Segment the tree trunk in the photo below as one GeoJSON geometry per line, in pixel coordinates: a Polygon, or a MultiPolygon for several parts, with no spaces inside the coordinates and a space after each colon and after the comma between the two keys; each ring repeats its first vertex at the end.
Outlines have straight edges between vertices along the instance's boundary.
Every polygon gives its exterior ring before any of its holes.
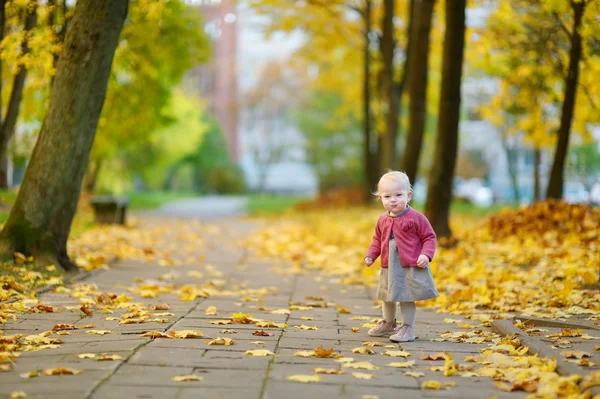
{"type": "Polygon", "coordinates": [[[90,162],[88,168],[88,172],[84,180],[84,191],[89,194],[93,194],[95,190],[97,183],[99,174],[103,163],[101,159],[90,162]]]}
{"type": "Polygon", "coordinates": [[[582,40],[580,32],[580,28],[586,2],[583,1],[579,2],[571,1],[571,6],[574,12],[573,25],[573,29],[571,33],[571,46],[569,58],[568,74],[565,79],[565,91],[564,100],[562,105],[561,118],[556,149],[547,190],[547,198],[561,199],[563,192],[563,175],[565,162],[568,150],[571,124],[574,115],[579,69],[579,62],[581,57],[582,47],[582,40]]]}
{"type": "Polygon", "coordinates": [[[510,149],[505,141],[504,136],[501,141],[505,154],[507,161],[508,167],[508,171],[510,178],[511,184],[513,191],[513,199],[516,205],[520,202],[520,195],[518,181],[518,174],[516,166],[517,158],[518,154],[515,149],[510,149]]]}
{"type": "Polygon", "coordinates": [[[402,167],[412,183],[416,182],[419,161],[427,113],[427,91],[429,46],[431,25],[435,0],[415,0],[414,18],[415,22],[410,33],[413,42],[411,52],[408,57],[409,61],[409,93],[410,97],[409,110],[409,126],[403,158],[402,167]]]}
{"type": "Polygon", "coordinates": [[[395,48],[394,27],[393,20],[395,15],[394,4],[395,0],[384,0],[384,12],[382,20],[382,41],[381,46],[383,65],[382,87],[383,91],[382,100],[385,123],[385,131],[382,135],[380,141],[382,145],[379,150],[380,160],[380,169],[382,173],[389,169],[393,169],[396,163],[396,147],[398,128],[398,95],[395,84],[394,63],[394,52],[395,48]]]}
{"type": "Polygon", "coordinates": [[[56,77],[51,89],[49,106],[18,196],[0,236],[0,257],[9,259],[15,251],[34,256],[40,262],[58,262],[65,270],[73,270],[77,267],[70,261],[67,252],[67,240],[80,195],[83,177],[88,163],[98,121],[105,97],[110,69],[120,33],[127,13],[128,1],[94,0],[80,0],[76,2],[74,14],[57,67],[56,77]]]}
{"type": "Polygon", "coordinates": [[[425,208],[425,213],[439,237],[451,238],[451,232],[449,224],[449,212],[452,196],[452,186],[458,146],[461,93],[461,82],[464,46],[465,26],[465,14],[466,0],[446,0],[446,26],[444,40],[443,58],[438,127],[432,168],[429,177],[427,198],[425,208]]]}
{"type": "Polygon", "coordinates": [[[540,176],[540,172],[541,152],[539,148],[534,148],[533,156],[534,169],[533,167],[534,173],[534,190],[533,201],[538,203],[541,199],[540,176]]]}
{"type": "Polygon", "coordinates": [[[371,73],[371,65],[370,40],[369,35],[371,31],[371,27],[372,5],[371,0],[365,0],[364,25],[365,23],[364,34],[363,95],[363,118],[364,152],[365,188],[365,200],[368,201],[378,181],[379,169],[376,156],[377,142],[372,130],[371,101],[371,87],[370,83],[371,73]]]}
{"type": "MultiPolygon", "coordinates": [[[[6,22],[6,16],[5,12],[6,0],[0,0],[0,44],[4,39],[4,34],[6,22]]],[[[1,78],[2,76],[2,69],[3,65],[2,63],[2,59],[0,59],[0,93],[2,93],[3,82],[1,78]]],[[[0,123],[2,120],[3,113],[2,104],[2,100],[0,95],[0,123]]]]}
{"type": "MultiPolygon", "coordinates": [[[[27,70],[24,65],[20,65],[19,71],[15,76],[5,118],[0,129],[0,188],[8,188],[7,163],[8,165],[8,145],[13,135],[17,120],[23,92],[27,70]]],[[[33,7],[27,7],[28,12],[25,18],[24,31],[24,37],[21,46],[21,55],[24,56],[30,52],[29,45],[30,33],[36,24],[37,16],[37,2],[33,2],[33,7]]]]}

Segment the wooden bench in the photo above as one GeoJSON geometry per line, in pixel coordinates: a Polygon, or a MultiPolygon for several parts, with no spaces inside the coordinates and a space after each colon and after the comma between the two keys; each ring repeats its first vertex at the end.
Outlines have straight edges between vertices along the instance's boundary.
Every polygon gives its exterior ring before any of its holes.
{"type": "Polygon", "coordinates": [[[95,197],[91,200],[91,204],[94,211],[96,223],[105,224],[119,224],[124,225],[126,220],[126,212],[128,205],[128,199],[124,197],[120,197],[109,195],[104,196],[99,196],[95,197]]]}

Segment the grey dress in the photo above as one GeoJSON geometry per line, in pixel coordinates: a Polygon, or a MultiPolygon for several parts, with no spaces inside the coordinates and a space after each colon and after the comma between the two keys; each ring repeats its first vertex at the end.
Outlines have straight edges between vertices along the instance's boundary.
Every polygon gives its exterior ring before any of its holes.
{"type": "Polygon", "coordinates": [[[424,300],[438,297],[439,296],[429,265],[425,268],[415,267],[402,267],[395,239],[392,234],[389,241],[389,263],[388,268],[381,268],[379,285],[377,292],[377,299],[389,302],[412,302],[420,300],[424,300]]]}

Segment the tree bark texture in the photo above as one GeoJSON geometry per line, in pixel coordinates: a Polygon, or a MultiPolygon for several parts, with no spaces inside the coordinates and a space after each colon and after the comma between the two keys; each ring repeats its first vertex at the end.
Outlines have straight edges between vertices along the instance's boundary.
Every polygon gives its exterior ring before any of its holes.
{"type": "Polygon", "coordinates": [[[4,228],[0,234],[0,248],[2,256],[6,258],[15,251],[33,255],[38,259],[56,260],[66,270],[75,269],[67,256],[67,240],[81,191],[82,182],[87,165],[100,113],[104,102],[109,74],[118,40],[127,12],[128,0],[79,0],[76,4],[73,18],[66,36],[64,47],[58,62],[55,80],[51,89],[49,106],[18,196],[4,228]]]}
{"type": "Polygon", "coordinates": [[[440,97],[439,116],[433,163],[429,178],[425,213],[438,236],[451,238],[451,232],[449,224],[449,212],[452,196],[452,186],[458,146],[461,93],[461,82],[464,48],[466,0],[446,0],[446,27],[444,39],[441,92],[440,97]]]}
{"type": "Polygon", "coordinates": [[[561,118],[555,154],[547,190],[547,198],[561,199],[563,193],[564,167],[568,151],[570,132],[574,111],[578,81],[579,70],[579,66],[582,50],[582,38],[580,32],[580,28],[586,2],[584,1],[579,2],[571,1],[571,6],[574,12],[573,25],[573,29],[571,33],[571,47],[569,57],[568,73],[565,79],[565,91],[564,100],[562,105],[561,118]]]}
{"type": "Polygon", "coordinates": [[[382,79],[382,102],[385,121],[385,130],[381,136],[379,153],[380,157],[380,173],[384,173],[388,169],[393,169],[396,163],[396,146],[398,130],[398,105],[399,99],[395,84],[394,53],[396,42],[394,36],[394,25],[393,21],[395,14],[394,0],[384,0],[384,13],[382,19],[382,38],[381,47],[383,64],[382,79]]]}
{"type": "Polygon", "coordinates": [[[427,113],[427,96],[428,62],[429,48],[431,25],[435,0],[415,0],[414,21],[410,35],[413,42],[409,56],[409,78],[408,84],[410,101],[409,106],[409,125],[405,148],[402,160],[402,169],[407,175],[412,184],[416,181],[419,161],[427,113]]]}
{"type": "MultiPolygon", "coordinates": [[[[19,71],[14,77],[12,89],[5,117],[0,128],[0,188],[8,188],[7,164],[8,162],[8,145],[12,137],[13,137],[23,93],[27,71],[24,65],[21,65],[19,71]]],[[[37,18],[37,4],[35,1],[32,7],[27,7],[28,9],[25,19],[24,26],[24,38],[21,47],[21,55],[24,56],[30,52],[29,45],[30,34],[36,24],[37,18]]]]}
{"type": "Polygon", "coordinates": [[[370,39],[369,35],[371,31],[372,5],[371,0],[365,0],[364,23],[364,37],[363,92],[363,113],[364,159],[365,180],[366,184],[365,191],[365,198],[367,202],[378,181],[379,170],[377,156],[377,142],[372,127],[371,100],[371,66],[370,39]]]}

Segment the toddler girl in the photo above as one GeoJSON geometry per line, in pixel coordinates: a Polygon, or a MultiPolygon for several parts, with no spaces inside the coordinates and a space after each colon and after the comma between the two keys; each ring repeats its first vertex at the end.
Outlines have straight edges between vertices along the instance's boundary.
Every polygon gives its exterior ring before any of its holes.
{"type": "Polygon", "coordinates": [[[396,342],[407,342],[416,340],[413,329],[416,313],[415,301],[439,297],[428,263],[433,259],[436,247],[436,236],[429,222],[425,216],[411,208],[408,204],[412,196],[412,191],[408,177],[404,172],[390,171],[381,177],[375,195],[379,196],[386,211],[378,219],[372,242],[364,259],[366,265],[371,266],[377,258],[381,255],[381,270],[377,298],[383,301],[383,320],[379,321],[376,326],[368,331],[368,335],[375,337],[390,336],[390,340],[396,342]],[[395,318],[396,312],[396,302],[400,302],[400,309],[403,323],[397,327],[395,318]]]}

